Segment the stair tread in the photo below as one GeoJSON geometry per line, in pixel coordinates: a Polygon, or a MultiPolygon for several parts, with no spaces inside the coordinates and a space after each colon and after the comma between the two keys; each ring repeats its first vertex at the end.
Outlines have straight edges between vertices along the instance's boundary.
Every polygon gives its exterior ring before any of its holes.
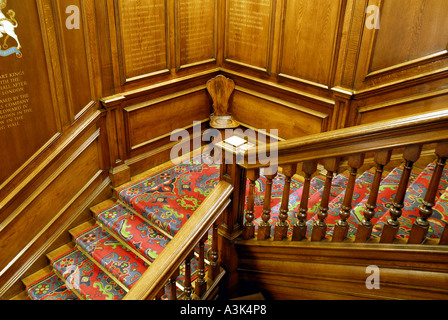
{"type": "Polygon", "coordinates": [[[52,270],[44,275],[39,279],[31,283],[27,287],[27,292],[31,300],[79,300],[78,296],[74,292],[68,288],[63,280],[52,270]]]}
{"type": "Polygon", "coordinates": [[[167,236],[161,233],[153,227],[149,225],[142,219],[130,211],[119,203],[115,203],[115,204],[95,214],[96,219],[109,231],[120,237],[121,239],[125,241],[134,249],[146,258],[148,263],[154,261],[155,259],[166,246],[170,240],[167,236]]]}
{"type": "Polygon", "coordinates": [[[73,248],[51,262],[57,275],[62,277],[66,284],[71,287],[72,290],[77,292],[84,300],[121,300],[127,292],[121,287],[77,248],[73,248]]]}
{"type": "Polygon", "coordinates": [[[147,220],[160,228],[165,230],[173,237],[185,223],[215,186],[219,179],[219,165],[201,163],[197,162],[193,159],[181,163],[175,166],[167,166],[148,177],[148,176],[116,189],[116,195],[121,201],[147,220]]]}
{"type": "Polygon", "coordinates": [[[27,291],[25,290],[11,298],[10,300],[17,300],[22,301],[27,300],[31,300],[27,291]]]}
{"type": "Polygon", "coordinates": [[[30,275],[25,278],[22,279],[22,282],[25,286],[26,287],[30,286],[31,284],[41,279],[52,272],[52,268],[51,266],[47,266],[43,268],[30,275]]]}
{"type": "Polygon", "coordinates": [[[96,225],[96,223],[94,219],[92,219],[88,221],[83,223],[80,225],[69,230],[69,232],[74,239],[77,235],[85,230],[90,228],[96,225]]]}
{"type": "Polygon", "coordinates": [[[82,252],[98,262],[103,268],[120,282],[127,288],[131,288],[146,270],[149,266],[134,253],[128,249],[119,241],[99,226],[95,225],[78,233],[75,237],[76,244],[84,251],[82,252]]]}
{"type": "Polygon", "coordinates": [[[75,246],[76,245],[72,242],[69,243],[64,245],[46,254],[47,257],[49,261],[52,261],[64,254],[68,251],[72,250],[75,246]]]}
{"type": "Polygon", "coordinates": [[[91,212],[95,214],[102,211],[111,206],[115,204],[116,202],[116,200],[111,198],[112,199],[108,199],[96,205],[91,207],[90,210],[91,212]]]}

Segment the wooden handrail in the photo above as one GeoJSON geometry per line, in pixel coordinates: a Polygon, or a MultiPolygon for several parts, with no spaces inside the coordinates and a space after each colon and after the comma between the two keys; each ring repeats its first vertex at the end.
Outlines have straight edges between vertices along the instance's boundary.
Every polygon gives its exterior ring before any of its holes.
{"type": "Polygon", "coordinates": [[[279,165],[290,164],[312,160],[334,157],[341,157],[349,155],[399,147],[415,144],[430,143],[448,139],[448,109],[438,111],[418,114],[413,116],[341,129],[278,142],[277,145],[270,144],[254,147],[245,152],[245,162],[241,166],[247,169],[266,167],[270,164],[262,164],[263,159],[267,161],[270,151],[277,147],[279,165]],[[249,163],[250,159],[257,159],[256,163],[249,163]]]}
{"type": "Polygon", "coordinates": [[[157,294],[161,291],[169,280],[171,276],[193,250],[196,245],[204,236],[230,203],[230,196],[233,191],[233,186],[224,181],[220,181],[198,208],[152,264],[150,266],[135,285],[124,298],[124,300],[148,300],[156,298],[157,294]]]}

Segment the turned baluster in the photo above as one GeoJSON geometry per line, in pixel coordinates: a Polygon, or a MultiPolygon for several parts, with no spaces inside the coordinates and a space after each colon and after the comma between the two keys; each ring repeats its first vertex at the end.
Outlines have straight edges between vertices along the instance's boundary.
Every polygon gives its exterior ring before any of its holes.
{"type": "Polygon", "coordinates": [[[242,235],[245,240],[253,238],[255,233],[255,226],[253,222],[254,220],[254,212],[255,190],[255,184],[259,177],[260,172],[258,168],[256,169],[252,169],[248,170],[246,175],[249,180],[249,192],[246,213],[246,220],[243,227],[243,233],[242,235]]]}
{"type": "Polygon", "coordinates": [[[218,249],[218,223],[215,222],[213,226],[212,237],[212,246],[209,258],[210,263],[208,271],[208,278],[212,280],[216,279],[220,271],[220,269],[218,261],[219,256],[218,249]]]}
{"type": "Polygon", "coordinates": [[[177,269],[171,276],[169,282],[170,280],[170,300],[177,300],[177,289],[176,282],[179,275],[179,268],[177,268],[177,269]]]}
{"type": "Polygon", "coordinates": [[[194,252],[192,251],[187,257],[185,260],[185,275],[184,290],[185,300],[193,300],[192,294],[192,290],[191,271],[191,260],[194,256],[194,252]]]}
{"type": "Polygon", "coordinates": [[[404,168],[398,188],[393,201],[392,206],[390,210],[390,217],[384,225],[380,241],[382,243],[391,243],[395,240],[400,224],[398,220],[401,217],[404,204],[405,195],[407,190],[410,175],[413,168],[413,164],[417,161],[420,155],[422,149],[422,145],[414,145],[406,147],[403,155],[405,162],[404,168]]]}
{"type": "Polygon", "coordinates": [[[162,298],[165,293],[165,288],[163,288],[156,294],[155,299],[156,300],[162,300],[162,298]]]}
{"type": "Polygon", "coordinates": [[[307,227],[306,223],[308,216],[308,205],[311,183],[312,176],[317,168],[317,162],[307,161],[302,164],[302,170],[305,175],[305,181],[302,192],[300,206],[299,210],[297,214],[297,220],[293,228],[292,241],[299,241],[305,238],[307,231],[307,227]]]}
{"type": "Polygon", "coordinates": [[[445,224],[445,227],[439,242],[439,245],[448,245],[448,224],[445,224]]]}
{"type": "Polygon", "coordinates": [[[376,170],[371,189],[366,206],[364,213],[364,218],[358,227],[355,242],[367,242],[370,238],[373,227],[371,220],[375,215],[375,210],[377,207],[377,200],[380,186],[384,170],[384,166],[388,164],[391,158],[392,150],[383,150],[376,153],[374,158],[376,165],[376,170]]]}
{"type": "Polygon", "coordinates": [[[271,217],[270,212],[271,214],[271,199],[272,187],[273,179],[276,177],[277,173],[275,169],[271,170],[270,168],[264,168],[264,174],[266,178],[266,187],[265,194],[264,203],[262,211],[262,220],[258,228],[258,235],[257,240],[264,240],[270,237],[271,226],[269,221],[271,217]]]}
{"type": "Polygon", "coordinates": [[[274,231],[274,241],[280,241],[287,237],[288,225],[287,221],[288,215],[288,210],[290,191],[290,187],[292,179],[292,176],[296,173],[297,169],[297,164],[282,165],[283,171],[282,171],[285,176],[285,181],[284,188],[282,196],[282,200],[278,219],[279,219],[275,226],[274,231]]]}
{"type": "Polygon", "coordinates": [[[324,166],[327,171],[325,183],[323,192],[321,202],[319,207],[318,218],[314,223],[311,237],[311,241],[320,241],[325,238],[326,233],[327,225],[325,221],[328,215],[328,207],[330,199],[330,195],[332,184],[333,176],[339,167],[340,158],[330,158],[324,160],[324,166]]]}
{"type": "Polygon", "coordinates": [[[419,216],[414,223],[411,230],[409,238],[408,243],[413,244],[418,244],[423,242],[425,238],[429,228],[429,223],[426,219],[430,218],[433,212],[433,207],[434,207],[438,189],[445,165],[447,160],[448,154],[448,142],[444,142],[438,144],[436,149],[437,161],[435,169],[432,175],[430,183],[425,196],[419,209],[419,216]]]}
{"type": "Polygon", "coordinates": [[[347,221],[350,217],[352,206],[353,196],[357,175],[358,169],[363,165],[365,156],[362,154],[358,155],[350,156],[348,160],[348,164],[350,167],[350,174],[346,190],[341,208],[339,214],[341,219],[335,224],[332,240],[334,242],[340,242],[344,240],[347,236],[349,226],[347,221]]]}
{"type": "Polygon", "coordinates": [[[206,292],[207,286],[207,282],[205,279],[205,241],[206,243],[208,236],[208,232],[199,243],[199,247],[198,268],[198,277],[195,283],[195,293],[198,297],[202,297],[202,295],[206,292]]]}

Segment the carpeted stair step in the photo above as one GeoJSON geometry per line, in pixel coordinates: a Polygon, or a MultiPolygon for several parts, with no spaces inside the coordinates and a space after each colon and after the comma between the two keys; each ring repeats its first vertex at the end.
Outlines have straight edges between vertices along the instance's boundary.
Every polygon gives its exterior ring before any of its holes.
{"type": "Polygon", "coordinates": [[[57,276],[64,281],[66,286],[70,289],[82,300],[121,300],[127,292],[120,286],[102,270],[90,259],[72,244],[68,244],[46,255],[50,260],[54,271],[57,276]]]}
{"type": "MultiPolygon", "coordinates": [[[[412,183],[410,183],[407,189],[404,202],[404,206],[402,210],[402,216],[397,220],[401,223],[398,231],[397,238],[405,239],[409,237],[410,231],[415,220],[419,215],[419,207],[423,198],[424,198],[430,183],[431,177],[435,167],[435,163],[430,163],[418,176],[412,183]]],[[[436,201],[448,186],[448,169],[444,169],[438,189],[436,201]]],[[[375,229],[374,235],[379,236],[387,220],[390,216],[389,211],[379,219],[375,229]]]]}
{"type": "Polygon", "coordinates": [[[147,269],[148,265],[140,258],[123,244],[94,222],[89,221],[71,230],[70,231],[77,246],[81,251],[95,262],[99,267],[119,284],[127,291],[132,287],[147,269]]]}
{"type": "Polygon", "coordinates": [[[115,190],[115,196],[121,201],[143,217],[148,221],[165,230],[172,236],[176,234],[204,200],[210,193],[219,179],[219,165],[215,164],[199,163],[197,158],[191,160],[187,160],[177,165],[172,165],[157,172],[148,177],[144,177],[120,187],[115,190]]]}
{"type": "Polygon", "coordinates": [[[73,291],[66,287],[65,282],[58,277],[53,270],[51,266],[47,266],[46,268],[42,269],[30,276],[22,280],[26,288],[26,291],[30,300],[79,300],[78,296],[72,292],[73,291]]]}
{"type": "Polygon", "coordinates": [[[133,252],[148,264],[154,261],[170,241],[170,237],[149,224],[140,217],[132,212],[123,205],[119,203],[115,203],[99,211],[94,213],[95,218],[104,230],[121,241],[124,241],[133,252]]]}
{"type": "Polygon", "coordinates": [[[448,186],[443,193],[437,201],[433,209],[433,214],[428,220],[430,226],[428,232],[427,237],[432,238],[436,238],[436,239],[440,238],[445,228],[448,224],[448,186]]]}
{"type": "Polygon", "coordinates": [[[10,300],[24,301],[28,300],[32,300],[29,295],[27,291],[25,290],[11,298],[10,300]]]}

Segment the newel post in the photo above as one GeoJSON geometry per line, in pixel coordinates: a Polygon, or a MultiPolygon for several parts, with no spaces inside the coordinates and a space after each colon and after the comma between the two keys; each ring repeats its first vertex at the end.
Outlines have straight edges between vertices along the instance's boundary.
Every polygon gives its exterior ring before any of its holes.
{"type": "Polygon", "coordinates": [[[224,286],[229,294],[236,293],[238,282],[238,275],[237,271],[238,263],[238,257],[235,245],[235,240],[242,235],[243,227],[243,219],[246,188],[246,173],[245,169],[237,164],[237,155],[227,150],[222,150],[222,159],[220,175],[220,179],[230,183],[234,188],[231,198],[231,203],[223,213],[218,230],[219,263],[226,271],[226,277],[224,281],[224,286]]]}

